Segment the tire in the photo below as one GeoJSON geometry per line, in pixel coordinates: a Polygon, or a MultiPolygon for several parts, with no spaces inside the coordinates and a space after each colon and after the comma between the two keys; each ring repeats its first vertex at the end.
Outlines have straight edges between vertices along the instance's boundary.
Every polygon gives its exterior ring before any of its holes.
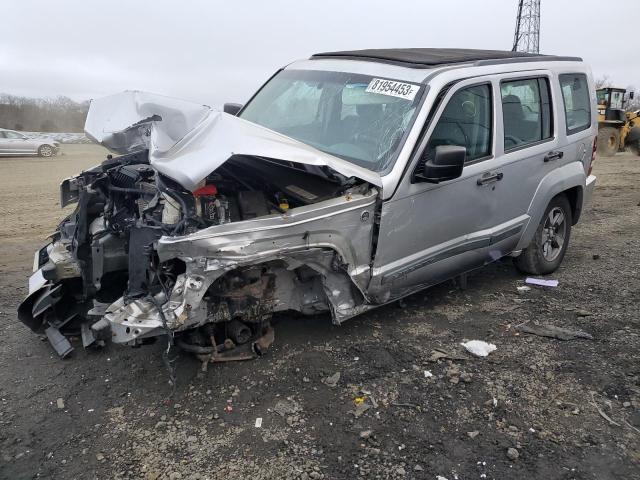
{"type": "Polygon", "coordinates": [[[547,207],[535,233],[534,237],[528,247],[524,249],[520,256],[514,259],[515,266],[520,271],[527,274],[542,275],[549,274],[555,271],[561,264],[569,243],[572,223],[572,212],[570,203],[564,194],[560,194],[552,199],[547,207]],[[548,237],[550,227],[554,229],[552,237],[548,237]],[[560,218],[556,217],[560,212],[563,216],[563,221],[559,222],[560,218]],[[553,224],[554,220],[559,223],[553,224]]]}
{"type": "Polygon", "coordinates": [[[38,156],[43,157],[50,157],[54,155],[54,148],[50,145],[46,144],[42,144],[38,149],[38,156]]]}
{"type": "Polygon", "coordinates": [[[640,140],[629,144],[629,148],[632,153],[638,156],[640,156],[640,140]]]}
{"type": "Polygon", "coordinates": [[[618,152],[620,143],[620,133],[618,129],[613,127],[604,127],[599,129],[597,140],[597,153],[602,156],[607,157],[614,156],[618,152]]]}

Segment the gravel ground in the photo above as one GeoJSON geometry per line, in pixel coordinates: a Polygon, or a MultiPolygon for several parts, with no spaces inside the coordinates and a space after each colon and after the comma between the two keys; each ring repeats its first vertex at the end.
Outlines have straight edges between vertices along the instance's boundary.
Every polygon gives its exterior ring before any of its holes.
{"type": "Polygon", "coordinates": [[[15,308],[24,295],[34,252],[60,218],[57,185],[62,178],[98,162],[105,151],[90,145],[63,145],[64,155],[54,158],[0,158],[0,272],[0,478],[111,479],[367,479],[640,479],[640,280],[640,159],[627,154],[597,161],[595,168],[599,181],[593,205],[575,229],[562,268],[553,277],[560,281],[558,288],[533,287],[529,292],[518,292],[524,280],[506,259],[471,274],[465,291],[448,282],[334,327],[326,315],[312,318],[282,315],[275,319],[276,342],[266,357],[249,362],[210,366],[205,372],[194,358],[182,354],[175,360],[178,379],[175,391],[169,386],[159,344],[135,349],[113,346],[86,352],[79,347],[69,360],[57,360],[48,344],[16,321],[15,308]],[[520,333],[518,327],[545,323],[588,332],[594,338],[563,341],[520,333]],[[467,355],[459,344],[466,339],[487,340],[498,349],[483,360],[467,355]]]}

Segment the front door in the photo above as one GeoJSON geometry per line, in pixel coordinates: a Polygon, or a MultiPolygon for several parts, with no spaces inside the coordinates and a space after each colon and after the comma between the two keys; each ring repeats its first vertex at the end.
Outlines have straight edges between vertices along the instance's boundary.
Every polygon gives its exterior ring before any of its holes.
{"type": "Polygon", "coordinates": [[[438,145],[451,145],[464,146],[467,150],[466,164],[459,178],[437,184],[416,183],[410,170],[402,181],[394,197],[383,204],[378,242],[370,293],[374,300],[381,302],[433,284],[486,263],[492,238],[497,204],[495,185],[502,180],[494,159],[495,130],[494,99],[492,83],[476,79],[460,82],[446,94],[431,125],[423,151],[415,165],[432,157],[438,145]]]}

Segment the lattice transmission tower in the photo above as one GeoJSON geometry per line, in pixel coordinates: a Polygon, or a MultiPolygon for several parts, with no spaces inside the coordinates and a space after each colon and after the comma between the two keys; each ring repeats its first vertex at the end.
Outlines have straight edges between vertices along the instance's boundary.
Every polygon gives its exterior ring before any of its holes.
{"type": "Polygon", "coordinates": [[[540,6],[541,0],[519,0],[517,19],[512,51],[532,53],[539,53],[540,19],[540,6]]]}

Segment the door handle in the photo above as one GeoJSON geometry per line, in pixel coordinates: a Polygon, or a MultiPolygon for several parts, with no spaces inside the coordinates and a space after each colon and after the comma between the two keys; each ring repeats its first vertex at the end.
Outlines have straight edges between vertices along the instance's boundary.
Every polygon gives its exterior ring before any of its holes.
{"type": "Polygon", "coordinates": [[[477,185],[480,186],[496,182],[502,180],[502,179],[504,175],[502,172],[496,172],[494,173],[489,173],[484,175],[477,180],[477,185]]]}
{"type": "Polygon", "coordinates": [[[544,162],[547,162],[557,160],[563,158],[563,152],[561,151],[550,151],[544,158],[544,162]]]}

